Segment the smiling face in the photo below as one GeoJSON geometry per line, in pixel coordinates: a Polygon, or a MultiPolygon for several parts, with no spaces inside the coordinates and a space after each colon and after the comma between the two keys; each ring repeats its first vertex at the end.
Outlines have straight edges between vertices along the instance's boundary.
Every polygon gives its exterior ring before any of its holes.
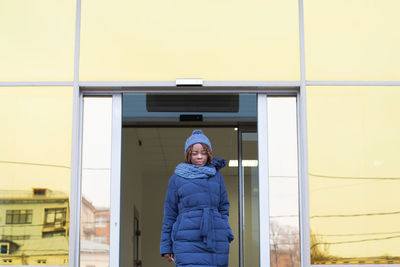
{"type": "Polygon", "coordinates": [[[207,164],[208,158],[208,153],[207,148],[206,146],[199,143],[193,145],[191,150],[190,159],[191,163],[197,166],[204,166],[207,164]]]}

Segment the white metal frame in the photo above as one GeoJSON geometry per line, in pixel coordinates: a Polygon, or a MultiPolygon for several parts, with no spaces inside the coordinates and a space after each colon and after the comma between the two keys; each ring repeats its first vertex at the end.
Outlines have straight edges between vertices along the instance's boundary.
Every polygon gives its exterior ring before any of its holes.
{"type": "Polygon", "coordinates": [[[112,144],[111,153],[111,176],[110,221],[110,266],[119,266],[119,254],[120,232],[120,203],[121,181],[121,149],[122,127],[122,94],[113,94],[112,101],[112,135],[111,146],[112,144]]]}
{"type": "MultiPolygon", "coordinates": [[[[111,157],[110,200],[110,250],[109,261],[110,266],[119,266],[119,251],[120,229],[120,204],[121,174],[121,148],[122,126],[122,94],[110,92],[109,93],[93,94],[88,95],[92,95],[112,96],[111,147],[111,157]]],[[[73,139],[73,159],[74,165],[71,182],[71,222],[70,245],[70,266],[76,267],[80,266],[80,233],[81,197],[81,165],[82,143],[83,115],[83,98],[87,95],[81,91],[77,99],[79,110],[73,113],[79,117],[78,122],[74,121],[75,129],[77,133],[74,132],[77,137],[73,139]],[[71,265],[72,261],[75,265],[71,265]],[[74,212],[74,218],[72,214],[74,212]]]]}
{"type": "Polygon", "coordinates": [[[305,90],[300,89],[296,94],[281,94],[277,91],[258,95],[258,134],[259,186],[260,242],[260,254],[260,267],[270,266],[270,255],[269,232],[270,223],[269,212],[264,212],[269,210],[269,170],[268,147],[268,103],[267,99],[269,95],[291,95],[296,96],[297,110],[297,129],[298,151],[299,197],[300,234],[301,266],[311,266],[306,262],[310,262],[310,256],[305,253],[309,253],[308,222],[308,175],[307,170],[308,168],[307,153],[306,116],[305,95],[305,90]]]}
{"type": "Polygon", "coordinates": [[[268,138],[267,105],[267,94],[259,94],[258,97],[257,107],[258,111],[257,118],[258,150],[258,154],[259,188],[259,208],[260,242],[260,267],[270,267],[270,253],[269,230],[270,223],[269,212],[269,181],[268,150],[268,138]]]}

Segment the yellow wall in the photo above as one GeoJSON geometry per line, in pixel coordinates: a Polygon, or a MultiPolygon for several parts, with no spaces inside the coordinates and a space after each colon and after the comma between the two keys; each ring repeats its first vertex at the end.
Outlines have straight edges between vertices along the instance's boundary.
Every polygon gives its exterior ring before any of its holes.
{"type": "MultiPolygon", "coordinates": [[[[11,200],[9,204],[4,204],[14,197],[32,199],[42,198],[32,195],[32,188],[46,188],[54,192],[56,196],[60,195],[59,190],[68,203],[70,192],[72,120],[73,86],[60,87],[2,87],[0,89],[0,123],[1,127],[0,138],[0,184],[2,203],[0,207],[2,220],[4,220],[6,209],[23,209],[11,200]]],[[[32,233],[31,228],[37,226],[42,230],[43,216],[38,216],[37,209],[33,215],[32,224],[23,225],[17,224],[8,225],[10,235],[20,234],[18,230],[24,229],[24,235],[32,233]]],[[[26,250],[25,255],[30,256],[36,252],[29,251],[34,247],[34,251],[43,249],[43,239],[37,233],[30,237],[34,240],[28,248],[23,246],[19,252],[26,250]]],[[[63,250],[63,255],[55,258],[48,258],[47,264],[67,264],[68,251],[63,250]]],[[[68,237],[60,237],[63,248],[68,247],[68,237]]],[[[53,238],[47,238],[47,242],[53,242],[55,248],[59,247],[53,238]]],[[[30,209],[29,204],[25,204],[25,208],[30,209]]],[[[67,221],[69,221],[69,214],[67,210],[67,221]]],[[[12,240],[19,245],[19,240],[12,240]]]]}
{"type": "MultiPolygon", "coordinates": [[[[82,0],[80,59],[80,81],[172,81],[178,78],[202,78],[207,81],[300,81],[299,17],[297,0],[273,0],[229,1],[161,0],[139,1],[118,0],[111,3],[105,0],[82,0]]],[[[400,22],[397,12],[400,8],[400,2],[396,0],[344,0],[332,1],[304,0],[304,19],[306,80],[347,81],[400,81],[400,32],[397,28],[400,22]]],[[[68,0],[53,1],[49,0],[5,0],[0,2],[0,35],[6,37],[0,44],[0,82],[41,81],[73,81],[74,56],[76,1],[68,0]]]]}
{"type": "Polygon", "coordinates": [[[37,0],[33,1],[29,0],[2,0],[0,3],[0,34],[1,38],[0,47],[0,81],[10,82],[31,81],[72,81],[74,70],[74,58],[75,14],[76,2],[69,0],[37,0]]]}
{"type": "Polygon", "coordinates": [[[72,87],[0,87],[0,122],[1,126],[0,159],[1,176],[7,179],[0,179],[0,189],[29,190],[33,187],[42,187],[47,186],[51,189],[62,191],[69,195],[69,178],[71,162],[72,115],[72,87]],[[4,170],[10,170],[5,175],[4,170]]]}
{"type": "Polygon", "coordinates": [[[328,1],[314,0],[304,0],[305,47],[306,63],[306,79],[311,80],[346,81],[350,80],[357,81],[400,81],[400,33],[399,29],[400,23],[400,17],[398,13],[400,9],[400,1],[396,0],[332,0],[328,1]]]}
{"type": "Polygon", "coordinates": [[[176,0],[168,1],[160,0],[138,1],[117,0],[112,2],[104,0],[82,0],[82,15],[80,81],[173,81],[177,78],[200,78],[211,81],[226,80],[233,81],[256,80],[291,81],[300,79],[298,9],[298,0],[253,0],[249,1],[213,0],[198,1],[194,0],[176,0]]]}
{"type": "MultiPolygon", "coordinates": [[[[398,163],[400,146],[400,107],[397,102],[400,97],[400,86],[329,86],[321,87],[307,87],[307,95],[309,174],[310,224],[312,233],[318,235],[319,243],[327,243],[328,255],[344,258],[383,257],[392,259],[399,256],[400,239],[398,237],[398,223],[400,219],[398,200],[398,193],[400,189],[400,171],[398,163]]],[[[319,244],[321,250],[326,246],[319,244]]]]}

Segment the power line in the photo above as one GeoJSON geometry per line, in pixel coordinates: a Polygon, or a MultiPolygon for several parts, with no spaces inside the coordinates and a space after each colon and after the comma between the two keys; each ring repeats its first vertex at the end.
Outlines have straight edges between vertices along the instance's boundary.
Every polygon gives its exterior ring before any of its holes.
{"type": "Polygon", "coordinates": [[[398,232],[380,232],[364,233],[342,234],[312,234],[315,236],[355,236],[378,235],[395,234],[400,234],[400,231],[396,231],[398,232]]]}
{"type": "Polygon", "coordinates": [[[313,244],[311,247],[312,248],[319,245],[330,245],[341,244],[358,243],[362,242],[377,241],[386,240],[391,239],[400,238],[400,235],[395,235],[397,236],[393,236],[382,238],[373,238],[369,239],[353,240],[346,241],[332,242],[322,242],[313,244]]]}
{"type": "Polygon", "coordinates": [[[322,175],[310,173],[308,173],[308,174],[317,178],[336,179],[343,179],[350,180],[348,179],[359,180],[400,180],[400,177],[360,177],[340,176],[336,176],[322,175]]]}
{"type": "Polygon", "coordinates": [[[68,166],[60,165],[50,164],[38,163],[26,162],[8,161],[0,161],[0,163],[13,164],[25,165],[29,165],[45,167],[63,168],[69,169],[72,167],[68,166]]]}
{"type": "MultiPolygon", "coordinates": [[[[339,234],[312,234],[312,236],[331,237],[339,237],[358,236],[379,235],[399,234],[400,234],[400,231],[396,231],[394,232],[380,232],[362,233],[357,233],[339,234]]],[[[287,232],[289,233],[278,233],[274,235],[279,236],[299,236],[300,234],[298,232],[294,233],[287,232]]]]}
{"type": "Polygon", "coordinates": [[[391,215],[400,214],[400,211],[396,211],[394,212],[383,212],[375,213],[357,214],[345,214],[339,215],[341,214],[331,215],[319,215],[311,216],[310,219],[319,218],[323,218],[340,217],[353,217],[370,216],[376,216],[387,215],[391,215]]]}

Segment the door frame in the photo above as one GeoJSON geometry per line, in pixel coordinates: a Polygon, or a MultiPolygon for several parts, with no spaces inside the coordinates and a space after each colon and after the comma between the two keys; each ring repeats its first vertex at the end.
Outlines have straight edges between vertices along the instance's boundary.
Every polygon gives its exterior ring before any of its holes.
{"type": "MultiPolygon", "coordinates": [[[[309,244],[308,213],[307,138],[306,125],[305,86],[259,87],[253,85],[249,86],[229,87],[225,86],[179,87],[168,85],[161,87],[157,86],[119,87],[108,86],[104,87],[81,87],[76,102],[74,113],[74,131],[78,132],[78,148],[73,151],[78,155],[73,155],[74,166],[78,166],[78,170],[73,171],[71,183],[79,193],[74,195],[78,198],[71,202],[71,206],[76,212],[72,221],[76,223],[71,226],[74,235],[71,240],[75,240],[74,251],[70,253],[75,256],[69,262],[74,262],[74,266],[79,267],[80,239],[80,206],[81,200],[80,187],[81,167],[82,135],[80,131],[82,127],[82,102],[84,96],[112,96],[113,100],[112,115],[111,188],[110,239],[110,266],[119,267],[120,208],[121,166],[122,107],[122,93],[132,92],[151,93],[250,93],[257,93],[257,126],[258,140],[259,182],[260,250],[260,267],[270,267],[269,230],[269,213],[261,211],[269,210],[268,163],[268,141],[267,96],[296,96],[297,108],[297,126],[299,180],[299,205],[300,227],[300,248],[301,266],[310,266],[309,244]]],[[[238,259],[241,266],[243,261],[238,259]]]]}

